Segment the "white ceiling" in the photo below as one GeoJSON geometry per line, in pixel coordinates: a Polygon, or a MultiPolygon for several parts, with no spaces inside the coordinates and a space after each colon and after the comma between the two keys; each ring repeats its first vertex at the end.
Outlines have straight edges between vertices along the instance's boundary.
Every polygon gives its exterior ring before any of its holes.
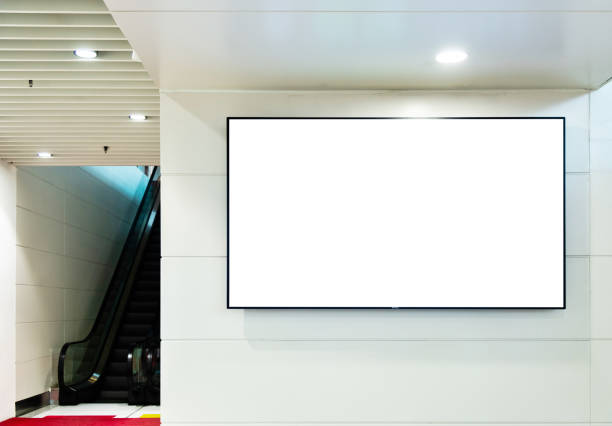
{"type": "Polygon", "coordinates": [[[18,165],[86,165],[90,164],[143,165],[159,163],[159,91],[140,62],[132,60],[132,48],[101,0],[0,0],[0,158],[18,165]],[[89,61],[79,59],[72,54],[77,47],[92,48],[99,51],[99,58],[89,61]],[[149,115],[149,120],[142,123],[130,122],[127,115],[132,112],[141,112],[149,115]],[[35,154],[41,151],[53,152],[53,159],[39,159],[35,154]],[[108,154],[104,154],[104,145],[109,146],[108,154]]]}
{"type": "Polygon", "coordinates": [[[612,76],[612,0],[159,0],[105,0],[119,26],[140,55],[148,71],[162,89],[254,89],[481,89],[504,88],[597,88],[612,76]],[[464,48],[471,55],[465,63],[449,66],[436,63],[433,56],[447,46],[464,48]]]}

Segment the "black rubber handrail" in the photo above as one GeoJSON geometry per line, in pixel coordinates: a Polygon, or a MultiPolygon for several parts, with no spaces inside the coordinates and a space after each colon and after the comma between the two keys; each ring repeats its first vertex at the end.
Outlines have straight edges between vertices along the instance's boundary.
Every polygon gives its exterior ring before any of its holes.
{"type": "Polygon", "coordinates": [[[66,405],[79,403],[93,396],[106,363],[110,350],[109,341],[114,340],[120,318],[126,303],[126,298],[129,294],[139,261],[149,236],[156,215],[159,208],[159,168],[155,167],[151,175],[122,250],[121,254],[93,326],[87,336],[83,339],[78,341],[65,343],[60,351],[58,367],[58,378],[60,390],[60,404],[66,405]],[[67,361],[67,353],[71,347],[91,341],[96,338],[100,339],[96,346],[85,349],[95,352],[91,367],[82,377],[80,381],[67,384],[65,380],[65,365],[67,361]]]}

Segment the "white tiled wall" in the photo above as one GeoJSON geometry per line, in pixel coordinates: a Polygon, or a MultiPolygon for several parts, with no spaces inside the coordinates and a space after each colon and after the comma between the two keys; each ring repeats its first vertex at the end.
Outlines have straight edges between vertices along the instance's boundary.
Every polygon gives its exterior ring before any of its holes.
{"type": "Polygon", "coordinates": [[[26,167],[17,169],[16,234],[17,243],[16,266],[16,320],[17,324],[16,373],[17,378],[16,401],[44,392],[57,381],[57,355],[63,343],[83,338],[91,327],[137,207],[138,196],[130,197],[94,177],[84,169],[76,167],[26,167]]]}
{"type": "Polygon", "coordinates": [[[590,148],[591,170],[590,222],[591,250],[591,326],[593,341],[591,347],[591,365],[592,421],[612,422],[612,316],[610,307],[612,303],[612,84],[609,84],[591,94],[591,141],[590,148]]]}
{"type": "Polygon", "coordinates": [[[15,259],[16,253],[15,249],[16,195],[16,168],[0,159],[0,422],[14,415],[15,387],[15,341],[16,337],[15,322],[15,259]]]}
{"type": "MultiPolygon", "coordinates": [[[[612,423],[612,411],[606,395],[612,394],[612,366],[606,340],[592,341],[592,335],[603,340],[612,331],[608,319],[606,294],[611,294],[612,265],[594,263],[602,257],[592,255],[591,245],[597,243],[600,256],[612,249],[612,219],[605,213],[607,197],[612,207],[612,184],[594,172],[593,177],[601,180],[600,189],[592,187],[590,163],[594,162],[589,136],[590,93],[580,91],[393,92],[165,93],[161,96],[161,158],[163,175],[162,260],[162,416],[165,424],[345,424],[434,423],[481,424],[500,423],[533,424],[588,423],[590,419],[612,423]],[[249,311],[225,309],[225,262],[226,238],[225,153],[227,116],[566,116],[567,249],[567,309],[534,311],[516,310],[345,311],[271,310],[249,311]],[[591,299],[590,287],[591,262],[593,266],[594,294],[602,300],[591,299]],[[604,192],[601,200],[594,201],[597,191],[604,192]]],[[[601,168],[612,161],[601,159],[597,164],[601,168]]],[[[612,100],[600,104],[612,106],[612,100]]]]}

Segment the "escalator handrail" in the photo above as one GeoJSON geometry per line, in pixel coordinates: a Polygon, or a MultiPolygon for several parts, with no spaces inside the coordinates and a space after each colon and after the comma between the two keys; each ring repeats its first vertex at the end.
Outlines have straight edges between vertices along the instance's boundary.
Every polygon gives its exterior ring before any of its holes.
{"type": "MultiPolygon", "coordinates": [[[[148,182],[142,198],[129,231],[116,267],[95,320],[87,336],[81,340],[65,343],[61,349],[58,362],[58,380],[60,389],[70,387],[73,385],[66,385],[64,379],[64,367],[66,355],[69,347],[76,344],[83,343],[91,339],[95,330],[97,329],[105,312],[104,307],[109,305],[113,290],[117,287],[121,290],[115,295],[115,299],[111,305],[112,314],[109,317],[105,332],[101,340],[105,344],[112,325],[112,319],[115,315],[126,286],[126,280],[119,280],[117,276],[119,272],[119,268],[128,255],[130,240],[130,236],[135,232],[139,217],[143,214],[146,202],[152,191],[156,191],[154,197],[159,198],[159,167],[155,167],[148,182]]],[[[148,216],[142,231],[141,240],[146,231],[149,218],[159,203],[154,201],[149,212],[145,212],[148,216]]],[[[131,274],[136,260],[133,256],[129,263],[129,267],[128,278],[131,274]]],[[[93,364],[95,369],[99,363],[100,351],[98,358],[93,364]]]]}

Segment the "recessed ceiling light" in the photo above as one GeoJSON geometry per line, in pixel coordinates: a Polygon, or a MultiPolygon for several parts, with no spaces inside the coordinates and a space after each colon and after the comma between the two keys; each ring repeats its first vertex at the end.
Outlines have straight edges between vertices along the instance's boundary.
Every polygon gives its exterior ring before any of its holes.
{"type": "Polygon", "coordinates": [[[90,49],[77,49],[73,52],[75,56],[86,59],[92,59],[97,57],[97,51],[90,49]]]}
{"type": "Polygon", "coordinates": [[[53,155],[51,153],[47,152],[38,152],[37,155],[40,158],[52,158],[53,155]]]}
{"type": "Polygon", "coordinates": [[[436,55],[436,61],[440,63],[447,64],[452,64],[461,62],[467,59],[468,55],[465,51],[459,50],[446,50],[441,52],[436,55]]]}
{"type": "Polygon", "coordinates": [[[133,114],[129,114],[129,119],[135,121],[145,121],[147,118],[147,116],[143,114],[137,113],[131,113],[133,114]]]}

